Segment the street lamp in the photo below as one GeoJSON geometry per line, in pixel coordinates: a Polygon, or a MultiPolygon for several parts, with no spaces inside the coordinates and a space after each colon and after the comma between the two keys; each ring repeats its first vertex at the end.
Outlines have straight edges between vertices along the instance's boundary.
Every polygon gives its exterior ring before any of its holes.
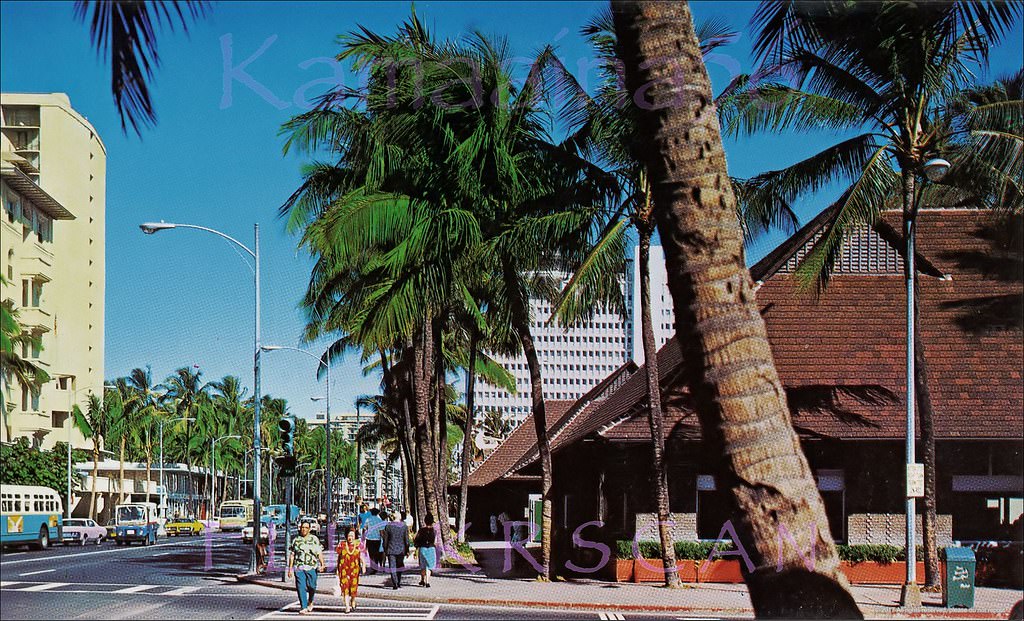
{"type": "Polygon", "coordinates": [[[216,479],[215,456],[215,446],[218,441],[230,439],[240,439],[241,435],[226,435],[215,438],[211,438],[211,491],[210,514],[209,516],[212,522],[215,509],[215,501],[216,497],[215,492],[216,479]]]}
{"type": "Polygon", "coordinates": [[[195,418],[189,417],[181,417],[167,421],[163,419],[158,421],[159,433],[160,470],[160,510],[161,516],[166,522],[166,494],[164,478],[164,463],[163,440],[163,430],[165,423],[170,422],[195,421],[195,418]]]}
{"type": "MultiPolygon", "coordinates": [[[[904,607],[917,608],[921,605],[920,591],[916,579],[916,492],[912,496],[911,481],[913,472],[922,472],[917,468],[915,447],[916,437],[915,417],[916,409],[915,311],[916,305],[916,223],[919,206],[915,203],[922,194],[918,192],[909,215],[904,217],[904,236],[906,240],[905,274],[906,290],[906,441],[905,453],[906,459],[906,582],[902,588],[901,603],[904,607]]],[[[946,159],[934,158],[924,163],[919,171],[930,182],[940,182],[948,172],[951,165],[946,159]]]]}
{"type": "MultiPolygon", "coordinates": [[[[327,385],[326,392],[326,471],[325,476],[328,499],[327,514],[327,523],[331,524],[332,508],[332,502],[331,457],[331,429],[330,406],[330,390],[331,386],[330,373],[330,365],[327,360],[327,354],[319,356],[302,349],[296,347],[272,345],[265,345],[260,348],[264,351],[289,350],[299,352],[315,359],[326,368],[326,381],[327,385]]],[[[312,400],[316,401],[321,399],[313,396],[312,400]]]]}
{"type": "MultiPolygon", "coordinates": [[[[261,446],[260,437],[261,392],[260,379],[260,274],[259,245],[259,223],[254,223],[254,246],[252,250],[237,240],[219,231],[198,225],[162,222],[156,223],[142,223],[139,228],[146,234],[153,234],[162,230],[178,228],[189,228],[209,232],[228,240],[244,250],[254,259],[255,318],[254,327],[254,401],[253,446],[261,446]]],[[[250,557],[249,574],[255,574],[257,565],[261,532],[261,522],[260,481],[257,475],[254,482],[253,494],[254,506],[254,533],[250,557]]],[[[260,470],[260,452],[255,450],[253,469],[257,474],[260,470]]]]}
{"type": "MultiPolygon", "coordinates": [[[[69,520],[71,516],[72,486],[72,430],[74,426],[73,403],[69,403],[68,420],[67,451],[67,479],[66,502],[66,516],[69,520]]],[[[69,402],[73,402],[73,396],[84,390],[90,390],[94,386],[90,386],[74,390],[69,392],[69,402]]],[[[103,389],[116,389],[115,385],[104,384],[103,389]]]]}

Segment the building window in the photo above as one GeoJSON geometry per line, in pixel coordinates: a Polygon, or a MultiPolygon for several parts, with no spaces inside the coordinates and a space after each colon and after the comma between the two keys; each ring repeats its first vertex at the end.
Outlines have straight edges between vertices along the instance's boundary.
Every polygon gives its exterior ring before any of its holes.
{"type": "Polygon", "coordinates": [[[7,257],[8,262],[7,265],[7,277],[9,282],[12,282],[14,277],[13,274],[14,253],[13,249],[9,251],[7,257]]]}

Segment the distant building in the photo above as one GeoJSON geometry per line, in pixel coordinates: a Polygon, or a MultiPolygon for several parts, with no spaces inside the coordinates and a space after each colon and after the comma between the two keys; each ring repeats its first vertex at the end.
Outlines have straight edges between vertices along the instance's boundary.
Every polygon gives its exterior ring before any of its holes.
{"type": "Polygon", "coordinates": [[[105,204],[106,149],[92,125],[72,107],[66,94],[40,94],[4,93],[0,96],[0,165],[3,212],[0,234],[3,276],[9,283],[0,290],[0,300],[10,301],[17,310],[22,328],[40,339],[41,347],[23,346],[21,355],[44,369],[53,379],[38,392],[23,389],[9,373],[0,378],[5,410],[11,414],[0,425],[0,442],[28,436],[36,447],[48,448],[70,437],[74,446],[86,447],[85,439],[71,428],[69,413],[75,402],[84,408],[89,392],[102,393],[104,362],[105,204]]]}
{"type": "MultiPolygon", "coordinates": [[[[365,414],[359,416],[354,412],[332,412],[331,417],[331,423],[334,430],[342,433],[344,438],[347,442],[354,443],[359,425],[368,421],[371,417],[365,414]]],[[[317,412],[312,419],[307,419],[307,424],[312,428],[314,428],[326,425],[326,412],[317,412]]]]}
{"type": "MultiPolygon", "coordinates": [[[[567,330],[558,325],[548,325],[552,309],[546,301],[534,299],[530,302],[533,319],[531,329],[541,365],[545,399],[556,401],[575,401],[631,359],[641,366],[644,360],[640,321],[639,270],[639,250],[634,246],[632,259],[627,259],[623,288],[626,310],[626,317],[610,312],[597,312],[591,321],[567,330]]],[[[516,378],[517,394],[513,396],[503,389],[478,381],[474,399],[478,414],[495,410],[518,425],[530,414],[531,404],[529,371],[525,356],[514,357],[496,357],[516,378]]],[[[657,348],[664,346],[674,334],[674,317],[672,300],[668,290],[664,256],[661,246],[652,246],[650,254],[651,314],[657,348]]]]}

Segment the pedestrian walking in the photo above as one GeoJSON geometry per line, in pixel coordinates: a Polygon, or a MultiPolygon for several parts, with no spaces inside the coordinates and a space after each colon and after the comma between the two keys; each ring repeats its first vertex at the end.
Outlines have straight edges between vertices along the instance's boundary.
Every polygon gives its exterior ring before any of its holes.
{"type": "Polygon", "coordinates": [[[391,574],[393,589],[398,589],[401,585],[401,572],[404,568],[404,559],[408,555],[410,547],[409,543],[409,531],[401,517],[395,516],[393,521],[387,521],[382,533],[382,546],[388,558],[388,570],[391,574]]]}
{"type": "Polygon", "coordinates": [[[337,572],[339,583],[340,593],[343,598],[346,614],[356,607],[356,599],[359,583],[360,574],[362,570],[362,556],[364,549],[356,535],[355,529],[349,528],[346,533],[345,538],[336,546],[337,560],[337,572]]]}
{"type": "Polygon", "coordinates": [[[425,525],[418,530],[414,539],[414,545],[417,551],[418,561],[421,576],[420,587],[430,588],[431,571],[435,569],[437,564],[436,551],[436,541],[437,533],[434,527],[434,517],[429,512],[425,517],[425,525]]]}
{"type": "Polygon", "coordinates": [[[315,595],[317,586],[317,570],[324,571],[326,567],[323,551],[323,547],[319,539],[310,533],[310,526],[308,522],[303,522],[299,528],[299,534],[292,542],[288,551],[286,575],[293,573],[300,606],[299,614],[307,614],[313,611],[313,599],[315,595]]]}
{"type": "Polygon", "coordinates": [[[380,509],[375,507],[370,510],[368,515],[363,521],[363,536],[370,563],[369,564],[368,572],[376,573],[383,570],[384,560],[384,553],[381,545],[382,531],[384,527],[384,521],[380,516],[380,509]]]}

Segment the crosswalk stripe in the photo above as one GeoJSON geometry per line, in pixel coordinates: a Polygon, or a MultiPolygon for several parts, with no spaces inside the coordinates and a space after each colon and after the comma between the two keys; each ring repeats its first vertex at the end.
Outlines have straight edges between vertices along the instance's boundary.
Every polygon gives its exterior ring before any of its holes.
{"type": "Polygon", "coordinates": [[[124,593],[135,593],[155,588],[159,585],[151,585],[142,584],[111,591],[111,593],[123,594],[124,593]]]}
{"type": "Polygon", "coordinates": [[[1,588],[13,585],[19,584],[22,582],[14,581],[0,581],[0,588],[1,588]]]}
{"type": "Polygon", "coordinates": [[[45,583],[39,584],[26,588],[18,589],[18,591],[25,592],[36,592],[55,589],[64,586],[68,586],[70,583],[57,582],[53,583],[45,583]]]}
{"type": "Polygon", "coordinates": [[[199,591],[202,587],[187,586],[160,593],[160,595],[171,596],[180,596],[199,591]]]}

